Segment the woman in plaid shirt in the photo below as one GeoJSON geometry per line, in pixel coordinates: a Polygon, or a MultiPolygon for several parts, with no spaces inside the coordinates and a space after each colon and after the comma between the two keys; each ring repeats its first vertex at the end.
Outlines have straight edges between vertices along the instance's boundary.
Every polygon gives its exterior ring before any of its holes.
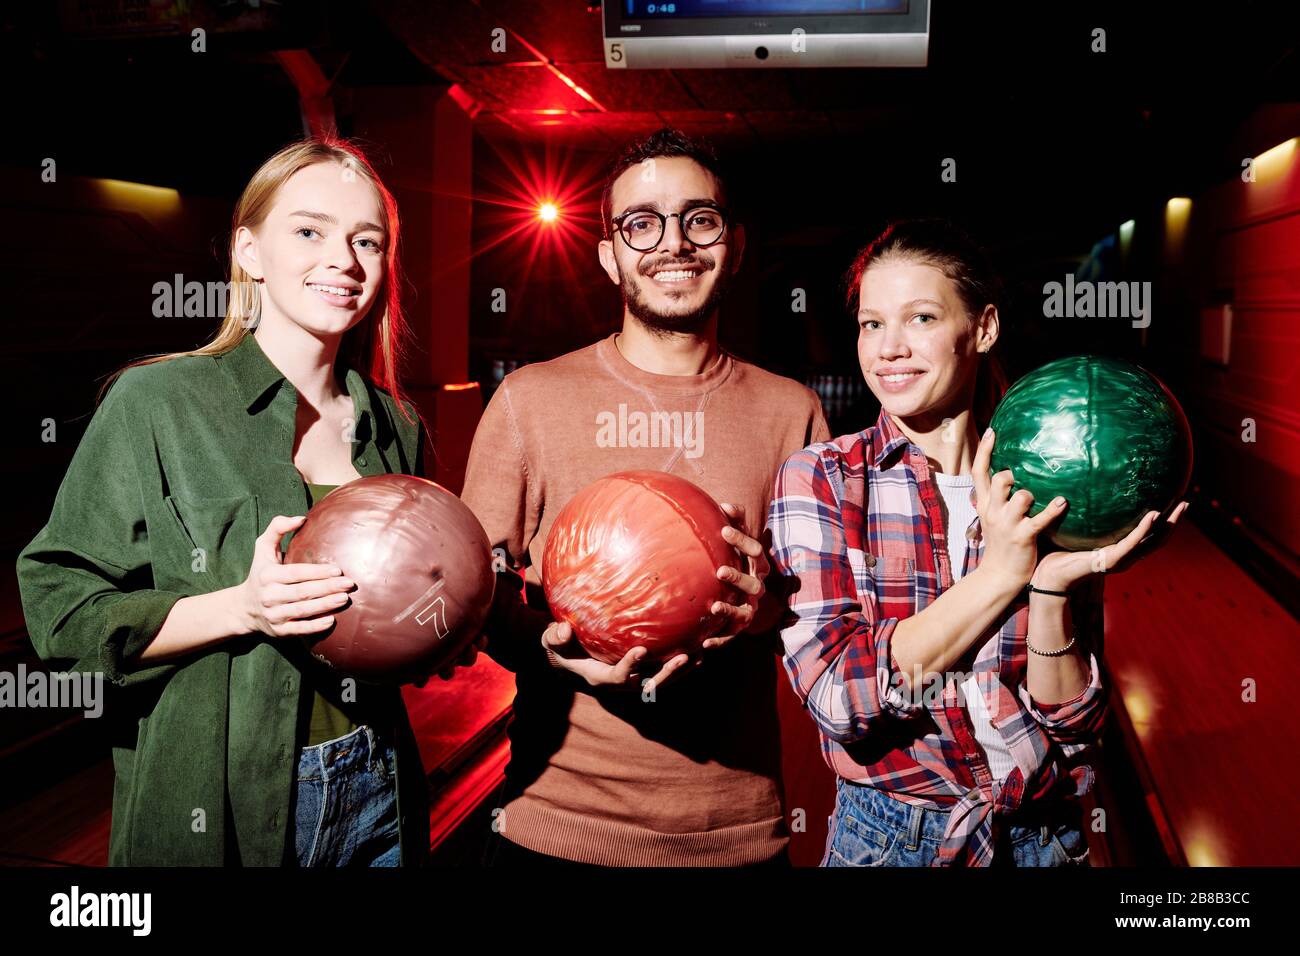
{"type": "MultiPolygon", "coordinates": [[[[1069,503],[1058,498],[1032,518],[1030,492],[1011,493],[1010,469],[989,477],[992,431],[981,432],[1006,387],[991,351],[999,336],[998,282],[980,249],[948,222],[923,220],[896,223],[858,255],[848,275],[848,304],[859,325],[858,354],[866,382],[882,406],[876,423],[863,431],[811,446],[790,457],[779,473],[769,517],[775,567],[789,581],[789,612],[782,630],[786,666],[796,692],[818,724],[825,758],[837,775],[837,801],[823,865],[1056,865],[1088,862],[1078,798],[1093,785],[1088,753],[1104,722],[1108,692],[1101,679],[1103,574],[1123,570],[1164,541],[1151,511],[1124,540],[1092,552],[1040,552],[1038,534],[1063,515],[1069,503]]],[[[1166,533],[1188,507],[1182,501],[1164,524],[1166,533]]]]}

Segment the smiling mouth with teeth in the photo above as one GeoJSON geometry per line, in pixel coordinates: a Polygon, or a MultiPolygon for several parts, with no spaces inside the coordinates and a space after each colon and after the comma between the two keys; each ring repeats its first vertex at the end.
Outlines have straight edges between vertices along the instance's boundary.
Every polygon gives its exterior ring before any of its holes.
{"type": "Polygon", "coordinates": [[[662,282],[676,282],[685,281],[696,277],[701,273],[697,270],[667,270],[654,273],[651,276],[654,280],[662,282]]]}
{"type": "Polygon", "coordinates": [[[340,298],[347,298],[359,296],[361,290],[320,284],[309,284],[308,287],[314,290],[336,296],[340,298]]]}

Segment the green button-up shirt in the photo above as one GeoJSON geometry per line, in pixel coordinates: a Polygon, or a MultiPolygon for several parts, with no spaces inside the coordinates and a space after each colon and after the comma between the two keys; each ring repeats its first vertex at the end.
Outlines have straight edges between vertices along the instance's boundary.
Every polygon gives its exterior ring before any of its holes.
{"type": "MultiPolygon", "coordinates": [[[[37,652],[52,668],[103,673],[108,697],[103,719],[112,721],[116,775],[110,853],[113,865],[279,865],[293,857],[291,803],[298,762],[297,716],[310,687],[301,679],[302,643],[255,634],[233,638],[194,656],[146,667],[131,659],[154,638],[177,599],[236,586],[247,578],[256,538],[274,516],[306,514],[309,494],[292,460],[298,393],[248,333],[235,348],[220,356],[188,356],[126,370],[96,410],[58,491],[49,522],[18,557],[17,570],[26,623],[37,652]]],[[[404,420],[392,396],[348,367],[345,382],[356,408],[351,460],[361,476],[423,472],[423,425],[404,420]]],[[[422,864],[428,847],[427,783],[399,689],[360,684],[357,692],[384,695],[396,738],[403,864],[422,864]]]]}

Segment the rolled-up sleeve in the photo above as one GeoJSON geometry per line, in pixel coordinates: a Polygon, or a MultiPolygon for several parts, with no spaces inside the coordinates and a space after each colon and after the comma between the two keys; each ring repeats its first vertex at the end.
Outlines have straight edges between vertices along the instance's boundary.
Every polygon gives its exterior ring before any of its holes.
{"type": "Polygon", "coordinates": [[[1087,686],[1079,695],[1070,700],[1053,704],[1044,704],[1034,701],[1024,680],[1018,687],[1018,696],[1028,712],[1043,728],[1049,738],[1063,747],[1069,753],[1095,742],[1100,736],[1108,713],[1109,695],[1100,664],[1104,646],[1104,575],[1096,574],[1089,578],[1071,598],[1071,616],[1079,645],[1088,658],[1090,670],[1087,686]]]}
{"type": "Polygon", "coordinates": [[[38,655],[55,669],[103,673],[106,679],[121,686],[140,683],[173,673],[174,663],[135,669],[128,661],[150,643],[183,593],[154,589],[150,546],[143,499],[128,423],[146,412],[133,412],[130,401],[132,369],[119,379],[95,413],[60,486],[48,522],[18,556],[16,569],[26,626],[38,655]]]}
{"type": "Polygon", "coordinates": [[[780,469],[769,514],[774,564],[782,578],[788,605],[781,634],[785,652],[784,662],[795,691],[825,736],[842,744],[861,739],[881,720],[907,718],[925,709],[922,701],[910,701],[900,692],[905,680],[894,664],[891,647],[898,618],[880,618],[873,592],[857,588],[853,559],[845,540],[842,506],[827,473],[827,465],[815,446],[793,454],[780,469]]]}

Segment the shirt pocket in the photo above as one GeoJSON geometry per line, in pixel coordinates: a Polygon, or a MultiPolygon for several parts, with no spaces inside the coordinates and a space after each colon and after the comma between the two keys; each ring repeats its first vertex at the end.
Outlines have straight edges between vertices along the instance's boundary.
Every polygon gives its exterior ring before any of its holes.
{"type": "Polygon", "coordinates": [[[254,495],[216,498],[190,498],[178,495],[164,497],[165,509],[175,522],[188,553],[176,556],[176,565],[167,567],[174,580],[196,593],[205,593],[240,584],[246,577],[252,560],[254,544],[259,532],[258,497],[254,495]]]}
{"type": "Polygon", "coordinates": [[[875,597],[879,618],[903,618],[911,616],[915,612],[916,590],[916,563],[914,559],[890,556],[879,556],[867,559],[869,584],[875,597]]]}

